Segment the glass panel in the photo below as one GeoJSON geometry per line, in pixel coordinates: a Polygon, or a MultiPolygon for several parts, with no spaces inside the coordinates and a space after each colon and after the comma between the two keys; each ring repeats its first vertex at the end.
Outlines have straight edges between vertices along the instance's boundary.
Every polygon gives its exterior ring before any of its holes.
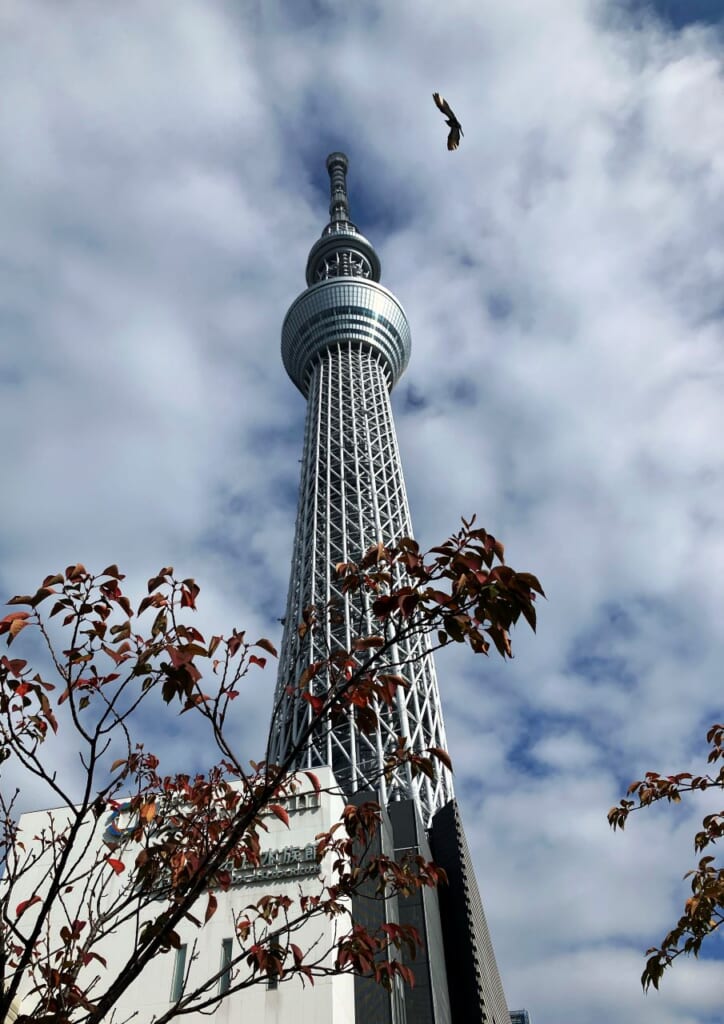
{"type": "Polygon", "coordinates": [[[223,995],[228,992],[231,984],[231,975],[230,966],[232,958],[233,941],[230,937],[222,940],[221,961],[221,967],[224,972],[220,977],[219,988],[219,994],[223,995]]]}
{"type": "Polygon", "coordinates": [[[187,947],[184,943],[176,951],[170,998],[170,1002],[176,1002],[182,997],[185,977],[185,971],[187,947]]]}

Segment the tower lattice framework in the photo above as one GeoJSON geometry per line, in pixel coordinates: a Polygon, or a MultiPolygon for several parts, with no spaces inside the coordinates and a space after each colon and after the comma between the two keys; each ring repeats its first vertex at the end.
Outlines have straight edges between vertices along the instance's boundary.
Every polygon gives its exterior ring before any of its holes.
{"type": "MultiPolygon", "coordinates": [[[[390,391],[408,363],[411,337],[406,316],[397,299],[379,283],[380,263],[373,246],[350,221],[346,185],[347,157],[335,152],[327,160],[331,186],[330,221],[310,252],[306,273],[308,287],[289,308],[282,330],[282,357],[288,373],[308,402],[291,574],[269,750],[270,761],[278,762],[297,744],[310,722],[311,705],[291,692],[303,669],[339,645],[348,647],[354,637],[377,631],[365,597],[343,595],[333,567],[340,562],[356,561],[373,543],[389,544],[413,534],[390,401],[390,391]],[[341,615],[331,625],[321,614],[317,626],[300,639],[297,628],[307,607],[325,608],[336,599],[341,615]]],[[[343,722],[313,733],[296,762],[297,769],[329,764],[347,793],[375,787],[384,801],[414,798],[424,823],[453,796],[451,777],[442,767],[434,781],[402,770],[388,782],[383,775],[384,764],[402,735],[414,751],[446,746],[435,665],[425,636],[417,635],[397,647],[389,669],[407,677],[410,686],[398,689],[394,708],[380,708],[378,729],[369,736],[356,727],[353,710],[343,722]]],[[[321,679],[312,680],[312,692],[325,684],[321,679]]]]}

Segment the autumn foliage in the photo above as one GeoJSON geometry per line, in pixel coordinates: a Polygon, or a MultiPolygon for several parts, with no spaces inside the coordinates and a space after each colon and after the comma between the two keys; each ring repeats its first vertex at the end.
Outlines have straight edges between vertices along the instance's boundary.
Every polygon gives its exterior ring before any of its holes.
{"type": "MultiPolygon", "coordinates": [[[[705,939],[724,925],[724,867],[716,864],[716,857],[708,851],[684,877],[690,879],[691,896],[687,898],[679,920],[663,939],[659,946],[648,948],[646,965],[641,980],[644,990],[652,986],[657,989],[664,973],[681,954],[698,954],[705,939]]],[[[660,802],[679,803],[684,795],[704,792],[711,789],[724,790],[724,724],[713,724],[705,737],[709,748],[707,762],[712,771],[697,775],[687,772],[666,776],[653,772],[646,773],[644,779],[631,782],[625,798],[608,812],[608,820],[614,830],[624,828],[631,813],[660,802]]],[[[704,815],[701,828],[694,836],[694,848],[697,855],[710,850],[724,835],[724,811],[704,815]]]]}
{"type": "MultiPolygon", "coordinates": [[[[317,774],[291,770],[314,728],[353,708],[361,729],[375,729],[379,706],[390,703],[406,678],[389,671],[390,647],[412,632],[429,634],[434,647],[463,642],[475,652],[511,656],[510,630],[521,616],[534,628],[537,578],[504,565],[502,544],[465,520],[458,534],[424,554],[413,540],[373,547],[357,562],[336,567],[347,594],[368,593],[379,630],[336,648],[287,683],[287,699],[305,701],[313,709],[308,729],[282,764],[241,760],[230,735],[229,717],[252,669],[261,670],[277,652],[269,639],[249,639],[243,631],[205,637],[192,623],[200,589],[193,579],[178,580],[169,566],[154,576],[136,609],[123,589],[124,576],[114,564],[95,575],[79,563],[46,578],[35,592],[13,598],[0,626],[9,650],[0,659],[0,769],[5,777],[0,795],[0,1022],[18,996],[23,996],[19,1021],[92,1024],[107,1019],[123,995],[157,955],[179,947],[182,929],[202,931],[217,911],[219,893],[230,887],[235,869],[261,864],[263,835],[271,816],[286,826],[288,801],[303,788],[320,791],[317,774]],[[144,741],[144,713],[170,716],[174,710],[199,722],[213,767],[194,775],[164,768],[144,741]],[[45,804],[61,808],[36,835],[19,834],[16,811],[25,784],[44,787],[45,804]],[[54,762],[53,738],[80,753],[80,785],[70,783],[54,762]],[[125,959],[111,970],[102,951],[107,938],[126,928],[134,937],[125,959]],[[309,683],[324,678],[325,690],[309,683]]],[[[339,821],[316,838],[317,884],[295,897],[266,893],[236,913],[234,948],[222,994],[219,971],[186,986],[157,1024],[191,1010],[212,1010],[222,998],[264,980],[298,977],[307,985],[320,976],[346,972],[365,975],[388,987],[398,977],[413,982],[408,963],[420,940],[411,927],[388,923],[369,931],[351,918],[351,900],[361,887],[382,901],[440,883],[442,871],[416,854],[395,860],[372,852],[382,813],[374,802],[346,806],[339,821]],[[304,925],[315,918],[338,922],[331,947],[306,949],[297,940],[304,925]]],[[[429,775],[452,768],[445,750],[408,748],[402,738],[384,771],[394,772],[402,764],[429,775]]],[[[309,608],[299,626],[300,636],[335,610],[309,608]]]]}

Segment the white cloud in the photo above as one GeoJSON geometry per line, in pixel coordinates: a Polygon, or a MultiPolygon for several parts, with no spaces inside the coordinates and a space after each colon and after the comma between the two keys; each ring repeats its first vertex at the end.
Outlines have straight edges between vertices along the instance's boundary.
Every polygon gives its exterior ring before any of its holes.
{"type": "MultiPolygon", "coordinates": [[[[678,915],[694,811],[633,822],[623,838],[609,833],[604,814],[628,780],[646,770],[688,767],[708,721],[720,714],[724,540],[722,269],[724,265],[724,108],[720,38],[699,26],[675,33],[650,20],[637,29],[607,6],[557,0],[343,5],[128,4],[110,13],[78,1],[57,15],[47,5],[24,0],[3,9],[0,204],[0,421],[4,442],[0,583],[6,592],[27,589],[47,572],[78,558],[99,566],[118,560],[135,585],[170,561],[202,582],[203,624],[278,635],[285,599],[304,408],[281,366],[278,335],[286,307],[303,286],[305,257],[326,219],[325,153],[337,147],[349,152],[352,216],[379,249],[385,282],[406,306],[413,332],[413,360],[393,399],[414,521],[422,542],[434,543],[471,512],[505,541],[511,564],[537,572],[546,590],[536,638],[516,630],[518,657],[508,666],[449,651],[438,660],[449,744],[510,1004],[528,1005],[535,1022],[705,1024],[721,1003],[712,962],[677,963],[661,994],[640,994],[641,953],[678,915]],[[446,152],[444,125],[429,96],[437,88],[449,98],[466,132],[459,152],[446,152]]],[[[240,699],[239,747],[258,756],[273,679],[259,675],[240,699]]],[[[172,755],[175,741],[161,730],[157,740],[172,755]]]]}

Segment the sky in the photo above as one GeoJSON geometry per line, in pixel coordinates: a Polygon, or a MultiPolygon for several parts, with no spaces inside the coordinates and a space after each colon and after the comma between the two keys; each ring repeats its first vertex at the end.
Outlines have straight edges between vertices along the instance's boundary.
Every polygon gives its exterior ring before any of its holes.
{"type": "MultiPolygon", "coordinates": [[[[682,875],[696,863],[691,841],[706,805],[693,803],[647,812],[613,835],[605,814],[642,772],[701,769],[707,725],[721,718],[721,667],[724,662],[724,402],[724,69],[721,1],[447,0],[366,0],[79,2],[4,0],[0,10],[0,428],[1,432],[0,595],[24,592],[75,560],[97,569],[117,561],[136,590],[164,564],[199,580],[201,626],[279,638],[288,580],[305,403],[283,371],[278,344],[284,312],[303,287],[306,255],[328,219],[327,153],[347,152],[352,218],[381,255],[383,280],[406,308],[414,340],[410,365],[392,396],[415,533],[425,547],[439,542],[470,514],[505,543],[510,565],[537,573],[546,591],[536,635],[517,629],[513,663],[446,650],[436,663],[458,795],[509,1005],[528,1008],[534,1024],[706,1024],[722,1020],[724,944],[720,938],[699,961],[678,961],[656,994],[640,991],[643,953],[675,923],[688,890],[682,875]],[[449,154],[433,90],[447,96],[466,133],[459,150],[449,154]]],[[[275,677],[269,669],[250,678],[237,723],[239,750],[260,757],[275,677]]],[[[171,717],[148,726],[168,763],[189,754],[184,721],[171,717]]]]}

